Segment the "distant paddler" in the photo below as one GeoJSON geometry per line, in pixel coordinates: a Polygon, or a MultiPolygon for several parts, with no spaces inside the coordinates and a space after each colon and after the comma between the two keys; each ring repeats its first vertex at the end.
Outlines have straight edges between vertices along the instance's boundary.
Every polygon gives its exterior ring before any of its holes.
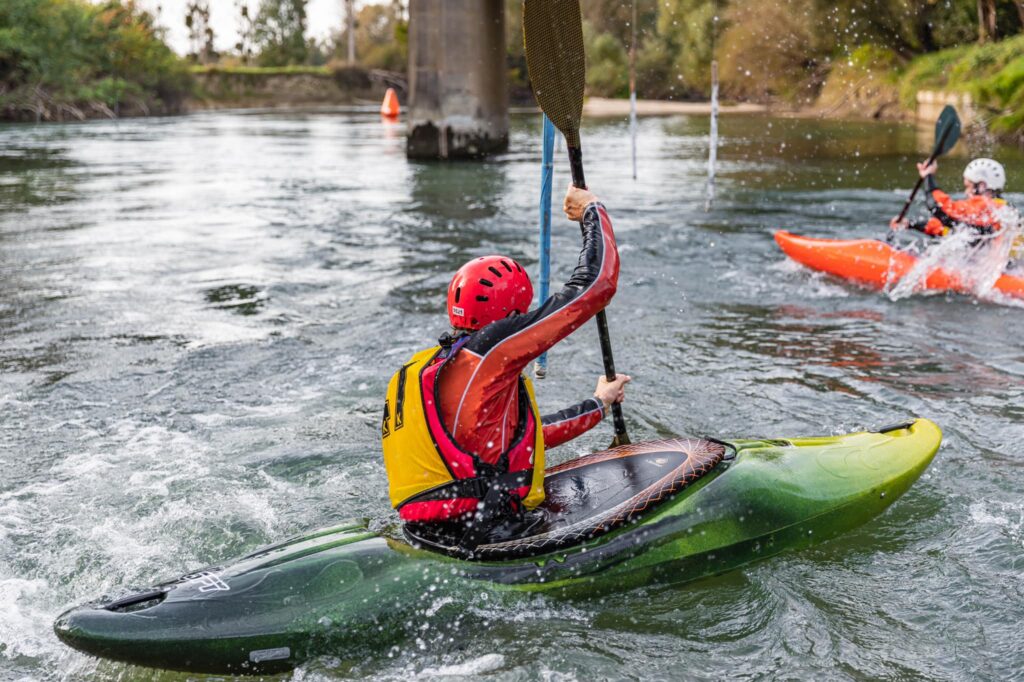
{"type": "Polygon", "coordinates": [[[1012,248],[1011,258],[1019,258],[1024,247],[1020,232],[1022,215],[1002,197],[1006,182],[1006,171],[1002,164],[990,158],[975,158],[963,170],[964,198],[956,201],[938,186],[934,176],[939,165],[932,159],[917,164],[918,174],[924,182],[928,215],[912,222],[898,216],[889,221],[892,230],[913,229],[935,238],[944,238],[957,231],[968,230],[977,235],[979,240],[1000,235],[1006,230],[1012,230],[1015,234],[1015,242],[1012,248]]]}

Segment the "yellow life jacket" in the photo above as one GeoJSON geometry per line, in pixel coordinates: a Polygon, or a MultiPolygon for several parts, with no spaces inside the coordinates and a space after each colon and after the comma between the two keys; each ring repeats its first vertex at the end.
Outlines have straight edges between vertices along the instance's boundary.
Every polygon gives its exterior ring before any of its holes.
{"type": "Polygon", "coordinates": [[[462,450],[448,432],[442,420],[437,399],[437,374],[458,349],[457,345],[444,358],[442,348],[438,346],[417,353],[395,373],[388,385],[381,428],[383,456],[389,483],[390,501],[404,519],[410,521],[442,521],[456,518],[475,509],[495,483],[517,498],[529,510],[544,500],[544,452],[543,429],[531,382],[524,376],[520,377],[520,412],[519,427],[512,443],[496,465],[483,462],[477,455],[462,450]]]}

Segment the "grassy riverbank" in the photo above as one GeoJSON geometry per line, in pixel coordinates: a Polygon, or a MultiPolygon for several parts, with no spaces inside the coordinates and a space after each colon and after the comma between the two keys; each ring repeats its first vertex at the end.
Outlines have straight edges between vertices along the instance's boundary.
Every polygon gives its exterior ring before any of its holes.
{"type": "Polygon", "coordinates": [[[1024,143],[1024,35],[982,45],[973,44],[922,55],[908,61],[900,58],[895,52],[874,46],[865,46],[854,51],[847,60],[834,65],[815,104],[815,109],[825,116],[855,116],[879,118],[911,118],[917,107],[917,94],[922,91],[939,91],[969,95],[973,104],[973,119],[1007,142],[1024,143]]]}
{"type": "Polygon", "coordinates": [[[913,61],[904,72],[900,80],[900,98],[904,106],[913,106],[918,90],[943,90],[970,93],[979,117],[993,133],[1020,142],[1024,141],[1024,34],[995,43],[959,47],[923,56],[913,61]]]}

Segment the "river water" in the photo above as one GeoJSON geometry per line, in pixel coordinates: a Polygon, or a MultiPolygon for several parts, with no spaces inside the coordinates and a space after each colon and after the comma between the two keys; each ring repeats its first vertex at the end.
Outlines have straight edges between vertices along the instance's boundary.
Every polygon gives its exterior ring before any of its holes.
{"type": "MultiPolygon", "coordinates": [[[[69,605],[201,567],[296,533],[351,517],[391,518],[379,448],[379,414],[386,381],[398,365],[445,330],[444,294],[450,273],[469,257],[502,251],[535,268],[540,135],[537,115],[515,117],[510,152],[485,163],[409,163],[401,131],[368,112],[208,112],[181,118],[0,128],[0,679],[148,680],[153,672],[90,659],[62,647],[50,630],[54,617],[69,605]]],[[[833,542],[688,585],[656,585],[591,602],[542,599],[492,613],[492,627],[470,630],[447,650],[421,651],[411,644],[394,657],[368,661],[318,660],[298,671],[294,679],[449,677],[488,674],[497,679],[1024,679],[1024,310],[953,296],[915,296],[897,301],[801,269],[785,260],[770,237],[778,227],[818,236],[877,236],[902,203],[928,137],[907,126],[740,117],[722,119],[716,207],[703,212],[707,118],[677,117],[641,121],[638,182],[630,178],[628,130],[625,121],[590,122],[583,130],[588,181],[609,207],[623,253],[620,288],[609,314],[618,367],[634,376],[625,409],[633,440],[683,434],[772,437],[846,432],[921,414],[943,426],[945,441],[930,471],[880,519],[833,542]]],[[[542,409],[556,409],[586,397],[601,368],[596,333],[589,325],[550,353],[550,377],[538,385],[542,409]]],[[[555,216],[553,274],[564,281],[578,251],[578,227],[555,216]]],[[[609,424],[550,454],[555,462],[608,445],[609,424]]],[[[1007,161],[1011,187],[1024,188],[1024,158],[975,141],[975,149],[1007,161]]],[[[940,184],[955,189],[965,156],[941,162],[940,184]]],[[[556,189],[568,184],[567,165],[558,157],[556,189]]]]}

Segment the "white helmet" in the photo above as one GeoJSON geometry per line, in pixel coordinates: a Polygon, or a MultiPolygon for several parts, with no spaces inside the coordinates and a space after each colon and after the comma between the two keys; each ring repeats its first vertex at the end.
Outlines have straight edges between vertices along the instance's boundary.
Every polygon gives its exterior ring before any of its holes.
{"type": "Polygon", "coordinates": [[[979,158],[971,161],[964,170],[963,177],[967,180],[973,183],[984,182],[989,190],[1000,191],[1005,187],[1006,175],[1003,165],[992,159],[986,158],[979,158]]]}

